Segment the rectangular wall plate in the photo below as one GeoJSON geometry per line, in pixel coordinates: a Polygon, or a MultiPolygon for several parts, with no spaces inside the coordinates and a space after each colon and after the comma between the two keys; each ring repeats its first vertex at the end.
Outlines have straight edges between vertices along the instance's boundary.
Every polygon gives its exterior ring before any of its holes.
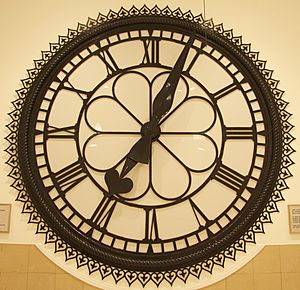
{"type": "Polygon", "coordinates": [[[298,233],[300,234],[300,204],[296,204],[294,205],[288,205],[289,217],[289,224],[290,232],[291,234],[298,233]]]}
{"type": "Polygon", "coordinates": [[[0,204],[0,233],[8,233],[10,228],[11,210],[11,204],[0,204]]]}

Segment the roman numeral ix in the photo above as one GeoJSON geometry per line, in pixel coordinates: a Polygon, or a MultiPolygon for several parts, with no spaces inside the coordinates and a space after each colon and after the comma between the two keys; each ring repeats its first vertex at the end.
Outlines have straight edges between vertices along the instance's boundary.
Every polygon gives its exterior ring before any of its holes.
{"type": "Polygon", "coordinates": [[[58,127],[51,126],[47,126],[46,137],[47,139],[52,138],[72,139],[75,139],[76,127],[76,125],[72,126],[70,126],[58,128],[58,127]]]}

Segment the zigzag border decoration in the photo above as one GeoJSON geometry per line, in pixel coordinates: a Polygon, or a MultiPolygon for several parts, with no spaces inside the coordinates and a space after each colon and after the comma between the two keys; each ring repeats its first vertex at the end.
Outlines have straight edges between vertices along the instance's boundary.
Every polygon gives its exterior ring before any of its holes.
{"type": "Polygon", "coordinates": [[[8,176],[12,178],[12,186],[18,193],[16,200],[23,203],[22,213],[28,215],[28,223],[36,225],[36,234],[44,236],[45,244],[52,244],[55,253],[64,252],[66,261],[75,260],[78,268],[86,267],[90,275],[98,271],[104,281],[109,275],[117,283],[122,280],[126,280],[129,286],[137,282],[144,287],[151,282],[158,287],[164,281],[171,285],[177,280],[187,281],[191,275],[200,280],[202,271],[212,274],[215,267],[224,267],[226,260],[235,260],[238,252],[246,252],[248,244],[256,243],[256,235],[264,233],[264,224],[272,222],[271,215],[278,211],[277,202],[284,200],[281,192],[288,188],[286,179],[292,176],[289,167],[294,163],[290,157],[294,150],[290,144],[294,139],[290,132],[294,126],[288,121],[291,115],[286,109],[288,103],[282,99],[283,91],[277,88],[278,82],[272,78],[272,71],[266,68],[266,62],[259,59],[259,53],[251,51],[251,45],[243,43],[241,37],[234,36],[232,30],[225,30],[222,24],[214,24],[212,20],[205,20],[201,14],[194,17],[191,11],[183,12],[178,8],[173,11],[167,6],[161,10],[157,5],[150,9],[145,5],[139,9],[134,6],[128,10],[121,8],[118,12],[110,11],[107,15],[99,14],[97,19],[88,18],[87,24],[78,24],[77,29],[69,29],[66,36],[59,36],[57,43],[50,43],[49,51],[42,51],[42,58],[34,61],[35,67],[28,70],[28,78],[22,80],[22,88],[17,91],[18,98],[12,102],[13,109],[9,114],[11,121],[7,126],[9,133],[5,139],[10,143],[6,150],[9,157],[6,162],[11,168],[8,176]],[[51,58],[55,54],[71,40],[85,31],[96,25],[107,22],[137,15],[151,15],[172,17],[198,23],[228,39],[254,63],[266,80],[275,99],[281,120],[281,126],[283,138],[281,162],[281,166],[276,185],[270,199],[256,221],[248,231],[241,236],[238,240],[223,251],[199,263],[186,268],[162,272],[137,272],[111,267],[84,255],[63,241],[46,223],[42,218],[31,201],[25,187],[21,176],[17,151],[18,128],[23,105],[31,86],[42,69],[51,58]]]}

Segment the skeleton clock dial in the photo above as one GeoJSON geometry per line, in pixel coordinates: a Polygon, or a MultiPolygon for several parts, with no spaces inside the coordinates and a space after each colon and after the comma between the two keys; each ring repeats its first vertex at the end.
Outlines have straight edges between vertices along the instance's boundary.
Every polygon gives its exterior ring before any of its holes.
{"type": "Polygon", "coordinates": [[[93,25],[69,40],[44,64],[28,90],[22,110],[18,132],[18,159],[23,180],[31,200],[41,217],[63,241],[98,263],[130,271],[158,273],[198,265],[229,249],[235,243],[245,243],[244,234],[255,236],[251,226],[257,222],[273,194],[280,170],[283,141],[281,126],[282,122],[272,88],[256,62],[223,32],[203,24],[175,17],[159,16],[154,14],[121,17],[93,25]]]}

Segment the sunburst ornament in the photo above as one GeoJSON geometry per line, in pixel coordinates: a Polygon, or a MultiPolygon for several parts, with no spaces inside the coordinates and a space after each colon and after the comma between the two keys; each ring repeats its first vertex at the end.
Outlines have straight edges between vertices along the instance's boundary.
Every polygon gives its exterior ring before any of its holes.
{"type": "Polygon", "coordinates": [[[17,200],[23,203],[22,213],[28,214],[28,222],[36,225],[36,234],[45,236],[45,244],[52,244],[54,253],[63,252],[67,261],[75,260],[78,268],[86,268],[90,275],[100,274],[103,280],[126,281],[128,285],[139,284],[144,287],[166,285],[172,286],[177,281],[187,282],[192,278],[201,279],[203,271],[213,274],[216,268],[225,267],[228,260],[235,260],[238,252],[247,252],[247,245],[255,243],[257,234],[264,234],[264,224],[270,223],[272,214],[278,212],[277,203],[283,200],[282,191],[287,188],[286,179],[291,176],[289,168],[293,163],[290,156],[294,151],[290,144],[294,139],[290,132],[293,127],[288,120],[291,114],[286,111],[287,102],[282,99],[283,91],[277,88],[278,81],[272,79],[272,72],[251,48],[221,24],[216,25],[210,20],[176,9],[143,6],[140,10],[133,6],[130,10],[110,11],[107,15],[99,14],[97,19],[89,18],[86,24],[78,24],[77,29],[69,29],[66,36],[60,36],[57,43],[51,43],[49,51],[42,51],[42,59],[35,61],[35,68],[28,70],[28,78],[22,81],[23,87],[17,91],[18,98],[12,102],[14,109],[9,115],[12,121],[7,125],[11,133],[7,136],[10,171],[9,175],[13,180],[12,186],[18,191],[17,200]]]}

